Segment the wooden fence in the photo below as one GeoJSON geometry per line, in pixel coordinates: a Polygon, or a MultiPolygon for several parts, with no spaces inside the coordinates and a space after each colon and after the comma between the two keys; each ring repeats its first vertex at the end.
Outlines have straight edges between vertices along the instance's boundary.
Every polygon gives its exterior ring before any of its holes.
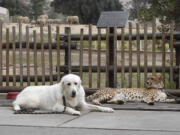
{"type": "Polygon", "coordinates": [[[101,29],[97,29],[96,35],[92,29],[92,25],[89,25],[88,34],[84,34],[84,29],[80,29],[80,34],[71,34],[71,28],[65,28],[65,33],[60,33],[60,27],[56,26],[56,42],[52,41],[51,25],[48,25],[48,42],[45,42],[44,31],[43,26],[40,26],[40,32],[38,35],[34,29],[33,34],[33,43],[30,39],[29,27],[27,25],[25,32],[26,33],[25,38],[23,38],[22,31],[22,25],[20,22],[18,31],[15,27],[8,28],[3,33],[3,23],[0,24],[0,92],[20,91],[23,88],[30,85],[38,85],[53,84],[60,81],[60,79],[63,75],[71,72],[80,75],[83,81],[83,84],[89,93],[94,89],[111,86],[116,87],[144,87],[144,82],[149,74],[161,74],[163,78],[164,83],[169,84],[165,86],[172,89],[176,87],[180,87],[180,76],[179,67],[176,63],[174,44],[174,37],[180,35],[180,33],[174,32],[174,25],[172,22],[169,33],[164,32],[160,33],[156,33],[156,25],[154,21],[150,33],[146,23],[140,30],[140,25],[136,23],[136,30],[132,29],[132,25],[130,22],[128,28],[106,28],[103,33],[101,29]],[[39,36],[41,40],[36,39],[39,36]]]}

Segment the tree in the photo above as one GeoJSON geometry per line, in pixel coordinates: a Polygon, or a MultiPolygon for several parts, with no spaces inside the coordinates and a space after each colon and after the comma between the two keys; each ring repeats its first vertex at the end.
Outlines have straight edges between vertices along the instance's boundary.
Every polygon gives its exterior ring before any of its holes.
{"type": "Polygon", "coordinates": [[[82,23],[90,24],[88,23],[96,24],[100,15],[101,12],[104,11],[113,11],[117,10],[118,11],[122,10],[122,6],[119,0],[53,0],[55,1],[51,3],[51,6],[54,7],[55,11],[55,12],[59,12],[64,14],[67,15],[75,15],[79,16],[81,24],[82,23]]]}
{"type": "MultiPolygon", "coordinates": [[[[174,13],[175,9],[175,4],[176,0],[150,0],[148,1],[150,5],[150,6],[143,11],[141,12],[143,13],[147,13],[143,15],[146,15],[148,13],[157,18],[159,18],[162,23],[169,23],[173,20],[176,20],[175,16],[172,14],[176,14],[174,13]]],[[[144,19],[146,19],[145,16],[144,19]]]]}
{"type": "Polygon", "coordinates": [[[131,1],[127,4],[131,4],[130,13],[130,17],[129,18],[133,20],[135,19],[139,19],[142,17],[140,16],[142,11],[148,7],[148,1],[146,0],[133,0],[131,1]]]}
{"type": "Polygon", "coordinates": [[[176,21],[174,22],[179,23],[180,21],[179,7],[180,7],[178,4],[180,3],[179,0],[133,0],[131,12],[131,14],[135,11],[136,16],[135,14],[133,17],[138,19],[142,21],[147,21],[152,20],[153,17],[159,18],[160,22],[164,24],[168,24],[172,21],[176,21]],[[138,7],[140,8],[137,8],[138,7]]]}
{"type": "Polygon", "coordinates": [[[11,16],[17,15],[28,16],[29,14],[29,10],[30,10],[29,6],[25,4],[19,0],[0,0],[0,4],[3,8],[4,7],[8,9],[11,16]]]}
{"type": "Polygon", "coordinates": [[[36,20],[38,16],[43,14],[43,10],[46,3],[46,0],[31,0],[31,4],[32,16],[36,17],[35,18],[36,20]]]}

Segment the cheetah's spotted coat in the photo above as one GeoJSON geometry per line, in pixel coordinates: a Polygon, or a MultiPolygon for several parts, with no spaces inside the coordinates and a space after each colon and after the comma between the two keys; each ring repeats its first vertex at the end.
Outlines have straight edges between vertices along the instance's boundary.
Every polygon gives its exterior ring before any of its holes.
{"type": "Polygon", "coordinates": [[[86,100],[99,105],[102,103],[123,103],[127,101],[142,101],[147,103],[151,105],[155,103],[153,102],[175,102],[175,99],[167,99],[167,95],[161,90],[164,86],[161,77],[157,76],[151,76],[147,78],[146,84],[146,88],[107,88],[101,89],[86,98],[86,100]]]}

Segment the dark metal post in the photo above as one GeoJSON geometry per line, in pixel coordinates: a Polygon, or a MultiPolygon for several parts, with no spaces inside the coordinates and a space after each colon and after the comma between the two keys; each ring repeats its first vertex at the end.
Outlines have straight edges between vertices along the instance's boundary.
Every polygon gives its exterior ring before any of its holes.
{"type": "Polygon", "coordinates": [[[64,73],[66,74],[71,73],[71,31],[70,27],[65,27],[65,33],[66,35],[65,42],[67,42],[67,47],[65,49],[65,66],[67,66],[67,68],[64,73]]]}
{"type": "Polygon", "coordinates": [[[112,27],[110,27],[110,32],[109,36],[110,34],[109,41],[109,45],[108,43],[109,47],[109,63],[110,67],[109,72],[109,87],[114,87],[114,28],[112,27]]]}
{"type": "Polygon", "coordinates": [[[106,85],[108,85],[110,87],[117,87],[117,68],[117,52],[116,54],[117,48],[116,49],[117,41],[117,31],[113,29],[116,28],[124,28],[129,15],[128,12],[124,11],[104,11],[106,12],[102,12],[98,21],[97,26],[99,28],[110,28],[109,32],[108,45],[108,49],[107,53],[109,58],[107,63],[109,63],[109,65],[107,69],[108,74],[106,74],[107,76],[106,85]]]}
{"type": "MultiPolygon", "coordinates": [[[[174,45],[176,52],[175,56],[176,58],[176,64],[177,70],[175,72],[175,78],[176,84],[176,88],[180,88],[179,83],[179,78],[180,80],[179,75],[179,70],[178,70],[180,66],[180,35],[175,36],[177,37],[173,37],[175,38],[174,45]]],[[[179,26],[179,30],[180,32],[180,28],[179,26]]]]}
{"type": "MultiPolygon", "coordinates": [[[[179,76],[180,68],[179,70],[180,66],[180,35],[175,36],[177,37],[173,37],[175,38],[174,45],[176,52],[176,66],[178,69],[176,73],[175,71],[175,78],[176,84],[176,88],[180,88],[179,84],[180,80],[179,76]]],[[[180,1],[176,0],[175,9],[174,13],[176,14],[174,14],[175,18],[178,18],[179,14],[180,6],[180,1]]],[[[178,21],[179,20],[175,20],[175,31],[176,31],[180,32],[180,25],[178,21]]]]}

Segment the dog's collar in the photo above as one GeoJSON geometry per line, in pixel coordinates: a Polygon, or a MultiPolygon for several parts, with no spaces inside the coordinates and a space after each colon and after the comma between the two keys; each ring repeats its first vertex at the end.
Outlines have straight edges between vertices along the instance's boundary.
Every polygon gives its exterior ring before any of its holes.
{"type": "Polygon", "coordinates": [[[65,113],[66,109],[66,100],[64,95],[62,96],[64,108],[63,113],[65,113]]]}

